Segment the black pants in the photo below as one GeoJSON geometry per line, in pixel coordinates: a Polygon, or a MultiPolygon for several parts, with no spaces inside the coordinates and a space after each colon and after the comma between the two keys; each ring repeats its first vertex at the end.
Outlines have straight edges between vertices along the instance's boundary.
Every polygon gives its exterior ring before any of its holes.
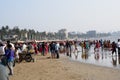
{"type": "Polygon", "coordinates": [[[120,47],[118,47],[118,54],[120,57],[120,47]]]}
{"type": "Polygon", "coordinates": [[[59,58],[59,51],[57,49],[55,52],[56,54],[56,58],[59,58]]]}

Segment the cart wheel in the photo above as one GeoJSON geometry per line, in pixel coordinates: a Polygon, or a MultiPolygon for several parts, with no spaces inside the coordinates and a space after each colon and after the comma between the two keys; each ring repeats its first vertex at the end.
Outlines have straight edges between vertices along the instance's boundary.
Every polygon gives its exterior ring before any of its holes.
{"type": "Polygon", "coordinates": [[[23,58],[24,57],[20,56],[19,61],[20,62],[22,62],[23,58]]]}
{"type": "Polygon", "coordinates": [[[29,54],[25,56],[25,61],[27,62],[31,62],[32,58],[33,57],[29,54]]]}

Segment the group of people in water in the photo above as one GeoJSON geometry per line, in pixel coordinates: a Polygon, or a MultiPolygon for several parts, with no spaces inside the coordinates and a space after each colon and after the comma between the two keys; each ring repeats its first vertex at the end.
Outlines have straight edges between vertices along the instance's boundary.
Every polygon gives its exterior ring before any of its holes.
{"type": "Polygon", "coordinates": [[[73,40],[69,41],[70,40],[64,41],[59,41],[43,42],[32,42],[18,43],[14,43],[14,44],[9,41],[8,41],[5,43],[4,44],[1,40],[0,43],[0,80],[7,80],[9,79],[9,75],[13,75],[13,69],[15,60],[17,60],[17,62],[19,62],[20,56],[19,56],[21,52],[27,51],[27,52],[31,50],[36,55],[40,53],[41,53],[42,56],[45,56],[50,53],[51,54],[51,58],[54,59],[59,59],[60,57],[60,53],[64,53],[66,55],[71,57],[73,53],[77,59],[78,54],[80,50],[78,48],[79,45],[81,48],[82,53],[88,53],[89,49],[90,51],[91,46],[95,45],[94,46],[94,53],[95,53],[99,52],[100,48],[103,52],[103,50],[108,50],[112,51],[111,54],[114,55],[114,52],[116,56],[117,54],[117,52],[119,57],[120,55],[120,39],[118,39],[118,42],[110,42],[110,40],[104,40],[104,42],[101,38],[101,40],[96,40],[90,41],[92,40],[76,41],[73,40]],[[8,68],[9,72],[8,74],[8,72],[7,70],[6,72],[6,68],[8,68]],[[118,52],[117,51],[118,49],[118,52]]]}

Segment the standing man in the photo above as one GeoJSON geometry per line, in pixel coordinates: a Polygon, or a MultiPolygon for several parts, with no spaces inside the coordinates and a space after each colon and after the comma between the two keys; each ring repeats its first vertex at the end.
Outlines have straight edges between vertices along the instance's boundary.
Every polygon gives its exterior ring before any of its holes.
{"type": "Polygon", "coordinates": [[[118,55],[120,58],[120,39],[118,39],[117,48],[118,46],[118,55]]]}
{"type": "Polygon", "coordinates": [[[42,42],[42,55],[45,56],[45,42],[42,42]]]}
{"type": "Polygon", "coordinates": [[[60,46],[58,42],[55,43],[55,49],[56,57],[58,60],[59,56],[59,50],[60,46]]]}
{"type": "Polygon", "coordinates": [[[117,47],[115,41],[113,41],[112,44],[112,57],[115,52],[115,55],[117,55],[116,49],[117,47]]]}
{"type": "Polygon", "coordinates": [[[9,75],[13,75],[13,70],[14,58],[14,50],[12,49],[12,45],[8,44],[7,47],[7,49],[5,51],[5,55],[7,58],[7,63],[8,61],[7,65],[10,72],[9,71],[9,75]]]}

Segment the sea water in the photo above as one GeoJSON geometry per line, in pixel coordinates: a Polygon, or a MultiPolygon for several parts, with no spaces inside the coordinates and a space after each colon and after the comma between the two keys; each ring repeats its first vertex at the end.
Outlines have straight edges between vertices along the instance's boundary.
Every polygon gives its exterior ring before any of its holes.
{"type": "MultiPolygon", "coordinates": [[[[92,64],[100,66],[110,67],[113,68],[120,69],[120,57],[118,57],[118,52],[116,55],[115,52],[112,56],[112,51],[110,49],[106,49],[102,50],[100,47],[99,51],[95,52],[94,51],[94,46],[95,45],[91,46],[90,51],[89,49],[86,53],[85,49],[82,53],[82,49],[79,45],[78,48],[78,52],[74,53],[72,53],[72,55],[70,59],[81,62],[86,63],[92,64]]],[[[110,40],[112,42],[113,41],[117,42],[118,37],[116,37],[112,36],[112,37],[101,38],[104,40],[110,40]]]]}
{"type": "Polygon", "coordinates": [[[120,69],[120,60],[118,56],[119,55],[113,54],[113,55],[112,57],[111,51],[105,50],[107,51],[102,51],[96,52],[92,51],[94,50],[92,46],[91,49],[86,53],[83,51],[84,52],[80,51],[77,53],[72,53],[71,59],[77,61],[85,63],[94,64],[94,65],[103,66],[109,67],[116,68],[120,69]]]}

